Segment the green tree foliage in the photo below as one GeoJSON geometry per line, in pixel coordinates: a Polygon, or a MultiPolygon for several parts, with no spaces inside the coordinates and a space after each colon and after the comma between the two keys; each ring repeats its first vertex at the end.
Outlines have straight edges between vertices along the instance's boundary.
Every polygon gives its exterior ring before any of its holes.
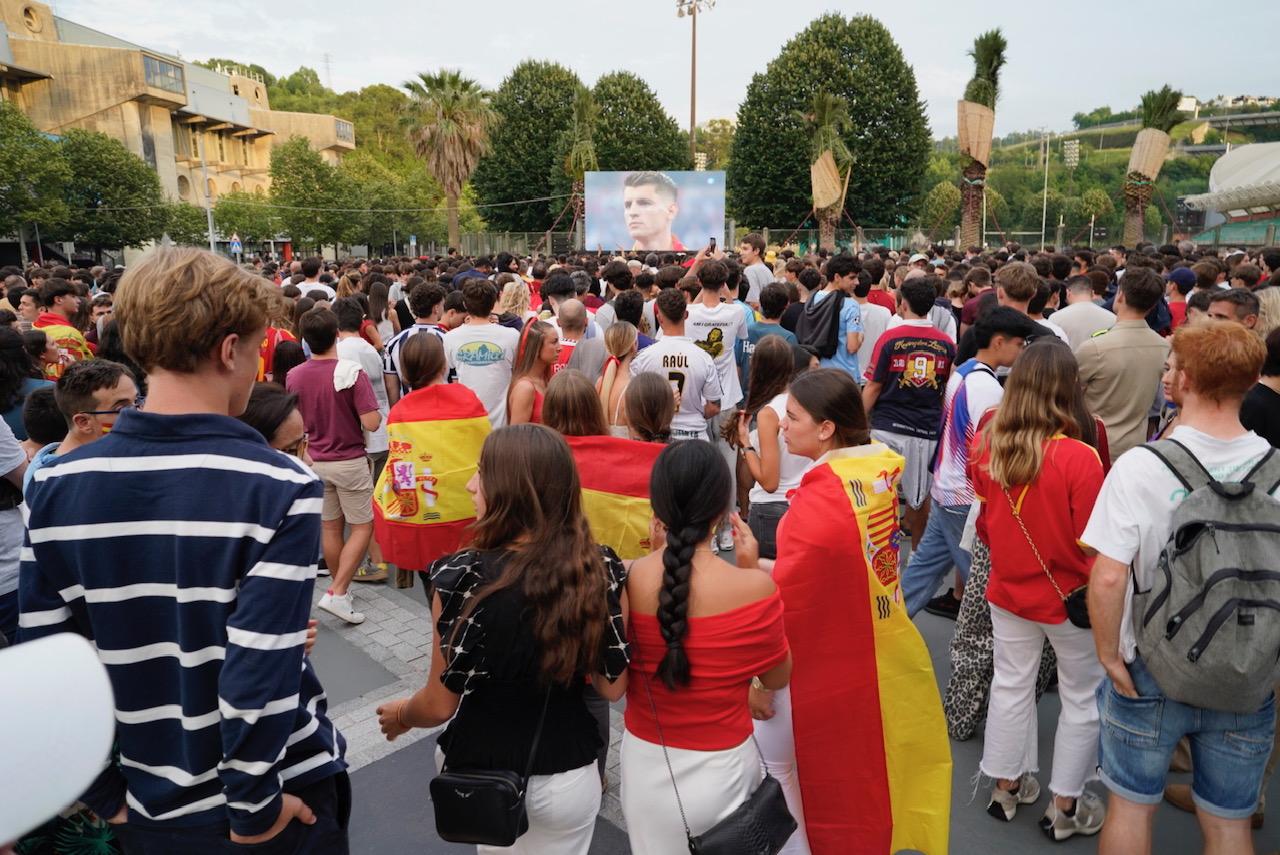
{"type": "Polygon", "coordinates": [[[295,136],[284,144],[274,149],[271,156],[272,200],[279,208],[277,213],[283,231],[300,247],[317,247],[323,244],[335,244],[348,238],[353,218],[351,213],[325,210],[355,207],[355,201],[349,194],[351,183],[309,146],[306,138],[295,136]]]}
{"type": "MultiPolygon", "coordinates": [[[[486,205],[541,198],[550,195],[554,167],[560,164],[555,143],[572,126],[572,106],[576,91],[583,85],[575,73],[557,63],[527,59],[515,67],[494,93],[491,102],[498,119],[489,153],[480,160],[472,177],[472,183],[477,195],[486,205]]],[[[542,231],[551,225],[546,202],[524,205],[510,205],[489,209],[488,220],[491,228],[506,231],[542,231]]]]}
{"type": "Polygon", "coordinates": [[[491,131],[497,119],[487,94],[476,82],[451,69],[433,73],[420,73],[417,79],[404,83],[410,99],[402,115],[402,121],[415,152],[444,190],[448,212],[448,239],[451,246],[459,242],[459,199],[479,160],[489,151],[491,131]]]}
{"type": "Polygon", "coordinates": [[[62,157],[58,145],[41,133],[11,101],[0,101],[0,234],[15,235],[25,226],[35,224],[48,231],[59,225],[68,215],[67,205],[63,195],[70,176],[69,166],[62,157]]]}
{"type": "Polygon", "coordinates": [[[1182,119],[1182,114],[1178,111],[1177,106],[1182,96],[1181,92],[1173,89],[1166,84],[1159,90],[1148,91],[1142,96],[1140,109],[1143,128],[1153,128],[1167,133],[1182,119]]]}
{"type": "Polygon", "coordinates": [[[1086,190],[1079,196],[1078,214],[1083,219],[1094,217],[1101,219],[1108,217],[1115,212],[1115,206],[1106,192],[1100,188],[1095,187],[1086,190]]]}
{"type": "Polygon", "coordinates": [[[727,179],[730,208],[739,221],[750,226],[786,227],[800,223],[811,209],[809,170],[810,139],[796,113],[807,108],[815,91],[825,90],[845,98],[853,121],[844,138],[856,162],[845,207],[864,226],[892,226],[914,219],[922,191],[919,183],[931,153],[929,131],[913,72],[887,30],[874,18],[831,13],[818,18],[785,45],[763,73],[755,75],[739,110],[727,179]]]}
{"type": "Polygon", "coordinates": [[[1136,110],[1113,112],[1109,106],[1101,106],[1087,113],[1077,113],[1073,115],[1072,120],[1074,126],[1077,130],[1081,130],[1099,125],[1135,121],[1140,118],[1140,112],[1136,110]]]}
{"type": "Polygon", "coordinates": [[[645,81],[630,72],[618,71],[601,76],[591,91],[599,108],[599,117],[594,136],[594,145],[600,170],[677,170],[691,168],[686,139],[682,141],[678,126],[673,118],[665,112],[653,91],[645,81]]]}
{"type": "Polygon", "coordinates": [[[164,207],[165,219],[164,231],[173,243],[184,246],[208,247],[207,217],[204,208],[183,202],[169,203],[164,207]]]}
{"type": "Polygon", "coordinates": [[[86,245],[99,252],[104,248],[135,247],[160,237],[167,223],[167,212],[157,173],[119,142],[101,133],[72,129],[65,132],[60,147],[70,173],[65,195],[69,215],[52,237],[86,245]]]}
{"type": "Polygon", "coordinates": [[[949,232],[956,224],[961,202],[961,192],[953,181],[942,181],[935,185],[923,199],[920,215],[920,226],[924,231],[935,234],[949,232]]]}
{"type": "Polygon", "coordinates": [[[234,234],[238,235],[244,244],[256,244],[273,238],[280,232],[280,225],[276,210],[270,206],[271,200],[264,192],[256,190],[252,192],[238,191],[224,193],[217,198],[214,208],[215,225],[219,232],[227,238],[234,234]]]}
{"type": "Polygon", "coordinates": [[[976,38],[973,48],[967,53],[974,60],[975,72],[965,89],[964,100],[984,105],[994,110],[999,94],[999,74],[1006,61],[1005,53],[1008,43],[998,28],[982,34],[976,38]]]}
{"type": "Polygon", "coordinates": [[[697,137],[697,150],[707,155],[707,170],[725,170],[728,165],[736,127],[732,120],[717,117],[699,126],[697,137]]]}

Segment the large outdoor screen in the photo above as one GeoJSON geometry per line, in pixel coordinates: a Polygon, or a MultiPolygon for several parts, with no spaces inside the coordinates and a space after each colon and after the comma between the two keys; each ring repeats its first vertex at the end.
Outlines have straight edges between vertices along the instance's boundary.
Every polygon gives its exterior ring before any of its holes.
{"type": "Polygon", "coordinates": [[[588,172],[585,176],[585,223],[584,248],[588,250],[697,251],[706,246],[711,238],[722,241],[725,229],[725,173],[721,171],[697,172],[620,171],[616,172],[588,172]]]}

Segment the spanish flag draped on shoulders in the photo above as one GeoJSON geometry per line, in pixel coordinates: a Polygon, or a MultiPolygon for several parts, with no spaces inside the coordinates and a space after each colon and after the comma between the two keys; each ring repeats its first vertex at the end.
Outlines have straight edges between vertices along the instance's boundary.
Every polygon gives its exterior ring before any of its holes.
{"type": "Polygon", "coordinates": [[[50,343],[57,348],[63,360],[57,364],[42,366],[46,378],[55,381],[62,375],[67,364],[94,358],[95,351],[80,331],[70,324],[67,318],[57,312],[42,312],[32,324],[33,328],[43,331],[50,343]]]}
{"type": "Polygon", "coordinates": [[[465,487],[477,469],[482,446],[491,429],[485,407],[471,389],[459,384],[439,384],[412,391],[393,406],[386,421],[389,444],[387,463],[378,477],[374,495],[374,533],[386,559],[403,569],[424,571],[438,557],[458,550],[465,539],[466,529],[475,519],[475,505],[465,487]]]}
{"type": "Polygon", "coordinates": [[[654,463],[665,446],[659,443],[647,443],[614,436],[566,436],[578,469],[582,492],[582,507],[596,542],[611,547],[621,559],[637,558],[648,554],[652,549],[649,539],[649,526],[652,515],[649,496],[649,482],[654,463]]]}
{"type": "Polygon", "coordinates": [[[795,749],[809,842],[813,855],[886,855],[904,849],[939,855],[948,853],[951,757],[942,708],[927,648],[907,613],[899,590],[896,486],[903,468],[903,458],[879,442],[828,452],[805,474],[778,529],[778,556],[773,574],[785,604],[785,622],[794,657],[791,692],[795,749]]]}

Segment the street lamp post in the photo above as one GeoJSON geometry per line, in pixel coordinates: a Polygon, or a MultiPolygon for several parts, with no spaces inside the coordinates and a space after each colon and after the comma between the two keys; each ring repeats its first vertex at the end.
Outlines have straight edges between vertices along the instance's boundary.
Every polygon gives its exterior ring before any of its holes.
{"type": "Polygon", "coordinates": [[[689,133],[691,162],[696,156],[696,80],[697,20],[699,11],[707,11],[714,8],[716,0],[676,0],[677,10],[677,17],[689,16],[691,20],[691,33],[690,114],[689,133]]]}

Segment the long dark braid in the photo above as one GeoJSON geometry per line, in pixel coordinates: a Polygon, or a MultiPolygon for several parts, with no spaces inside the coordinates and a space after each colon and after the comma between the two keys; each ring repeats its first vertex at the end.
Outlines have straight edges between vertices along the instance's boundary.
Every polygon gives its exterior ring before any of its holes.
{"type": "Polygon", "coordinates": [[[726,513],[731,497],[731,480],[727,464],[713,446],[701,440],[690,440],[667,446],[656,460],[651,478],[650,493],[654,514],[667,528],[667,543],[662,557],[664,570],[656,617],[667,649],[657,668],[657,675],[670,690],[690,682],[690,665],[683,643],[688,631],[688,606],[695,549],[707,537],[715,523],[726,513]]]}

